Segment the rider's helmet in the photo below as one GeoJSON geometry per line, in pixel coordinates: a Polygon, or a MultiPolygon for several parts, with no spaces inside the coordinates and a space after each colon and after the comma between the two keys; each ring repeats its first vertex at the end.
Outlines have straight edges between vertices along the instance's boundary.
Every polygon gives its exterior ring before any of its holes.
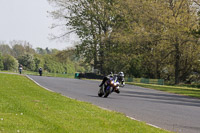
{"type": "Polygon", "coordinates": [[[124,77],[124,73],[123,72],[119,72],[118,75],[119,76],[124,77]]]}
{"type": "Polygon", "coordinates": [[[120,81],[124,80],[124,73],[123,72],[119,72],[118,75],[119,80],[122,80],[120,81]]]}

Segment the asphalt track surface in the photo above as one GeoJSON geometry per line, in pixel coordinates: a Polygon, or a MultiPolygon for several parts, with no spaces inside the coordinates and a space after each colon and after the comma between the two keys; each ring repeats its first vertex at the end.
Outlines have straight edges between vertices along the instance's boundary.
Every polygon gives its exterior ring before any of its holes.
{"type": "Polygon", "coordinates": [[[167,130],[176,132],[181,133],[200,133],[200,99],[191,98],[189,97],[172,94],[160,91],[139,87],[131,85],[127,85],[123,88],[121,88],[121,94],[113,93],[106,98],[102,98],[97,95],[99,88],[100,81],[72,79],[62,78],[49,77],[33,76],[29,75],[30,79],[31,78],[42,86],[51,90],[55,92],[60,93],[65,96],[75,99],[88,102],[101,107],[123,113],[128,116],[147,123],[152,124],[159,127],[167,130]]]}

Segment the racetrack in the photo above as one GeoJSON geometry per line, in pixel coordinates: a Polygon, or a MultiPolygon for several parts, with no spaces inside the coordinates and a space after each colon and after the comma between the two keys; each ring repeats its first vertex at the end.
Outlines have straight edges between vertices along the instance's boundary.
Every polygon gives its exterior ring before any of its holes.
{"type": "Polygon", "coordinates": [[[185,133],[200,133],[200,99],[197,99],[168,93],[144,88],[131,85],[127,85],[123,88],[121,88],[121,93],[119,94],[113,93],[106,98],[101,98],[97,95],[99,88],[100,81],[88,80],[71,79],[63,78],[47,77],[27,75],[42,86],[48,89],[66,96],[72,98],[83,101],[89,102],[98,106],[126,114],[126,115],[134,118],[157,126],[164,129],[176,132],[185,133]]]}

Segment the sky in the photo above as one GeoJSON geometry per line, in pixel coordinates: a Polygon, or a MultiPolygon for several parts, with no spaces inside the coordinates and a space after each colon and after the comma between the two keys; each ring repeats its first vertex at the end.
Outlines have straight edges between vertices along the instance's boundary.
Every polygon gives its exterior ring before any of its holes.
{"type": "Polygon", "coordinates": [[[60,35],[62,32],[58,29],[50,29],[51,25],[56,22],[50,16],[47,11],[52,11],[53,7],[46,1],[48,0],[0,0],[0,41],[9,44],[9,42],[14,40],[25,41],[29,42],[32,46],[34,48],[38,47],[45,48],[47,47],[51,49],[54,48],[61,50],[66,48],[68,47],[72,47],[75,42],[77,42],[77,37],[73,35],[70,36],[65,39],[59,40],[52,40],[48,38],[50,38],[50,34],[60,35]]]}

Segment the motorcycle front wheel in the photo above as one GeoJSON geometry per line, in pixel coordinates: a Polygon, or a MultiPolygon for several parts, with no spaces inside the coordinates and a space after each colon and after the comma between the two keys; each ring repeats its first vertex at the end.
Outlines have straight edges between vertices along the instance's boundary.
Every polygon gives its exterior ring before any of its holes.
{"type": "Polygon", "coordinates": [[[105,92],[104,98],[105,96],[105,98],[109,96],[108,95],[112,92],[111,91],[110,89],[106,89],[105,92]]]}

